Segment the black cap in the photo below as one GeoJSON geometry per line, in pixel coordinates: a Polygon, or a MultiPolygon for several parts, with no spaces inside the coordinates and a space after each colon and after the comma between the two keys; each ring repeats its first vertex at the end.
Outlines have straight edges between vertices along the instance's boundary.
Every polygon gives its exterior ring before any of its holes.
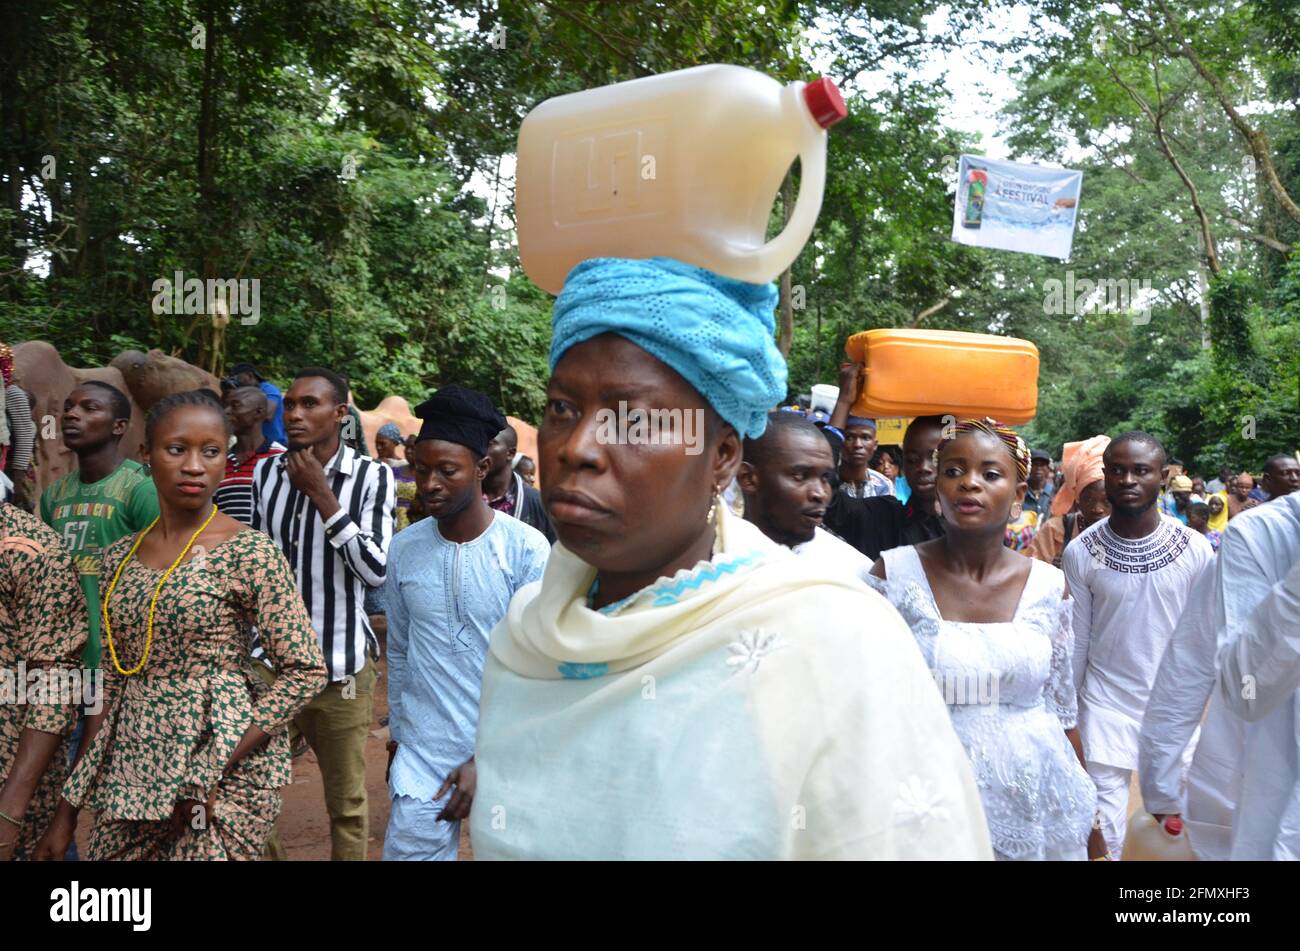
{"type": "Polygon", "coordinates": [[[228,375],[232,377],[236,377],[244,373],[251,373],[259,382],[263,382],[265,379],[253,364],[246,362],[242,362],[235,365],[229,369],[228,375]]]}
{"type": "Polygon", "coordinates": [[[1052,461],[1050,456],[1046,451],[1040,450],[1033,450],[1031,453],[1031,461],[1042,461],[1050,463],[1052,461]]]}
{"type": "Polygon", "coordinates": [[[441,388],[413,410],[423,422],[416,441],[435,439],[453,442],[469,448],[478,459],[483,457],[491,440],[507,427],[507,421],[488,398],[480,393],[457,384],[451,384],[441,388]]]}

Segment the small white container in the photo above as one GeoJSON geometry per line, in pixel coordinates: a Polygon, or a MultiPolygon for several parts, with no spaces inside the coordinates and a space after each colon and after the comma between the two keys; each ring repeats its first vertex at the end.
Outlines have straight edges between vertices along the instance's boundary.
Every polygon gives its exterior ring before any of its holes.
{"type": "Polygon", "coordinates": [[[826,384],[814,384],[811,389],[811,409],[824,411],[828,414],[832,414],[839,395],[839,387],[826,384]]]}

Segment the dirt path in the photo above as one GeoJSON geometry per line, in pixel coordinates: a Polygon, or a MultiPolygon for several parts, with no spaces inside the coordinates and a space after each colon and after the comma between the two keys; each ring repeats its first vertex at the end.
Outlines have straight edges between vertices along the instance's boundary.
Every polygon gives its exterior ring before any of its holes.
{"type": "MultiPolygon", "coordinates": [[[[293,784],[283,790],[284,804],[277,828],[289,860],[328,860],[330,855],[329,822],[324,803],[323,790],[315,754],[310,750],[293,761],[293,784]]],[[[374,716],[365,751],[368,800],[370,815],[368,859],[380,861],[390,804],[385,775],[389,730],[378,723],[387,713],[387,690],[386,661],[382,658],[378,664],[379,674],[375,689],[374,716]]],[[[472,859],[472,854],[468,848],[468,823],[462,823],[460,860],[472,859]]]]}

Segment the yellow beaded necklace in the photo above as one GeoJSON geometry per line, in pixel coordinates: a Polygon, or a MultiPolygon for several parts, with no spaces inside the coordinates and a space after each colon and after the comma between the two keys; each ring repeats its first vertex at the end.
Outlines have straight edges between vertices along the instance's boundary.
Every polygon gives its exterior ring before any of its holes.
{"type": "Polygon", "coordinates": [[[133,559],[138,548],[146,536],[159,521],[158,516],[140,533],[127,555],[118,566],[102,603],[102,617],[105,636],[114,665],[121,676],[132,676],[139,673],[147,662],[152,643],[154,614],[159,593],[171,574],[187,555],[200,535],[216,515],[219,508],[213,504],[211,513],[191,538],[177,558],[164,573],[157,585],[150,602],[147,624],[146,644],[139,664],[130,670],[124,669],[120,662],[113,642],[108,610],[113,593],[124,568],[133,559]]]}

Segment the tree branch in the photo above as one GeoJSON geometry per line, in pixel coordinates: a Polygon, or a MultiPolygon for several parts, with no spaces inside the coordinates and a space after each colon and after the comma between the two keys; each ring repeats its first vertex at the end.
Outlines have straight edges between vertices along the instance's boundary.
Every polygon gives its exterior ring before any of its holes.
{"type": "Polygon", "coordinates": [[[588,21],[561,6],[547,0],[540,0],[542,6],[556,15],[569,20],[589,33],[603,45],[617,56],[637,74],[643,73],[644,69],[636,59],[635,55],[619,47],[588,21]]]}
{"type": "Polygon", "coordinates": [[[915,315],[910,324],[910,328],[915,328],[931,316],[937,313],[949,304],[952,299],[950,296],[945,296],[942,300],[924,309],[915,315]]]}
{"type": "Polygon", "coordinates": [[[1211,72],[1187,39],[1180,21],[1164,0],[1156,0],[1178,41],[1178,52],[1191,63],[1196,72],[1213,88],[1216,97],[1236,130],[1246,142],[1271,191],[1287,215],[1295,221],[1300,222],[1300,208],[1288,193],[1279,178],[1271,156],[1266,131],[1252,127],[1236,108],[1228,96],[1220,79],[1211,72]]]}
{"type": "Polygon", "coordinates": [[[1107,63],[1106,68],[1114,80],[1139,107],[1151,122],[1159,147],[1189,192],[1193,209],[1199,219],[1207,266],[1215,276],[1222,272],[1208,216],[1203,206],[1196,186],[1172,150],[1163,128],[1163,102],[1158,103],[1159,110],[1155,109],[1131,86],[1121,76],[1113,65],[1107,63]]]}
{"type": "Polygon", "coordinates": [[[1227,217],[1226,221],[1238,230],[1236,237],[1246,238],[1283,254],[1290,255],[1294,249],[1284,242],[1270,236],[1252,231],[1246,224],[1235,218],[1227,217]]]}

